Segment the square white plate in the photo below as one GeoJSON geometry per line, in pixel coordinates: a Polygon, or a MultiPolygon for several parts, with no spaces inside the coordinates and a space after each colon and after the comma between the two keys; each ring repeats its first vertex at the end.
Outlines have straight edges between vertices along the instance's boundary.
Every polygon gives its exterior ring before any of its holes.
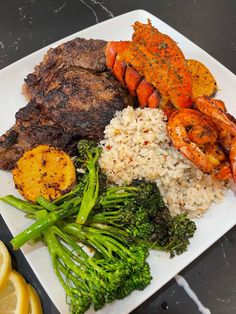
{"type": "MultiPolygon", "coordinates": [[[[135,292],[125,299],[106,306],[101,310],[96,313],[122,314],[130,312],[154,293],[210,246],[231,228],[236,224],[236,212],[234,204],[236,200],[235,195],[230,190],[221,204],[213,205],[203,218],[197,220],[197,231],[191,243],[187,252],[173,259],[169,259],[168,254],[154,251],[150,252],[149,262],[151,267],[153,279],[150,285],[143,291],[139,292],[135,292]]],[[[131,25],[137,20],[146,23],[149,18],[153,25],[159,29],[160,31],[169,35],[177,42],[187,58],[197,59],[206,65],[211,71],[218,82],[219,90],[216,97],[224,100],[229,111],[236,117],[236,108],[235,103],[236,95],[235,91],[236,81],[236,76],[196,45],[169,26],[154,16],[143,10],[137,10],[114,18],[86,29],[61,40],[49,46],[54,47],[60,44],[76,37],[93,38],[98,38],[106,40],[130,40],[132,33],[132,29],[131,25]]],[[[19,108],[26,105],[26,101],[21,94],[21,89],[24,77],[29,73],[33,71],[34,66],[42,60],[43,56],[49,48],[48,46],[22,59],[0,71],[0,93],[1,97],[0,116],[0,135],[13,125],[15,120],[14,115],[19,108]]],[[[51,264],[50,258],[46,248],[41,245],[34,246],[36,247],[25,246],[23,251],[27,259],[33,270],[48,294],[58,309],[60,313],[65,314],[69,312],[68,307],[66,303],[65,294],[54,273],[51,264]]],[[[16,235],[30,224],[29,220],[25,219],[23,214],[9,206],[0,203],[0,212],[12,233],[16,235]]],[[[0,196],[8,194],[13,194],[18,195],[14,187],[10,173],[1,171],[1,187],[0,196]]],[[[88,313],[94,313],[91,309],[88,313]]]]}

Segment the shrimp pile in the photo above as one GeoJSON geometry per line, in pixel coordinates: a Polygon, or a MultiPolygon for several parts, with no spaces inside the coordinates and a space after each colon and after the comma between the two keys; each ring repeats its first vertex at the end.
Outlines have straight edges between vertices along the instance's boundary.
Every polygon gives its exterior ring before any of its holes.
{"type": "Polygon", "coordinates": [[[236,119],[228,113],[224,104],[223,101],[207,97],[208,96],[200,96],[196,98],[193,109],[183,109],[173,112],[168,120],[167,127],[168,134],[173,144],[184,156],[190,160],[200,169],[205,173],[211,174],[216,179],[223,180],[227,180],[231,178],[236,182],[236,119]]]}

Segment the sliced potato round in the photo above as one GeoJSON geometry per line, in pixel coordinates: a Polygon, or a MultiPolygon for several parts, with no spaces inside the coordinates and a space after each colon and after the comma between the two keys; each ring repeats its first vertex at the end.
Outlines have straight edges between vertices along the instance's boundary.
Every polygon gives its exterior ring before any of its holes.
{"type": "Polygon", "coordinates": [[[216,81],[211,73],[207,67],[197,60],[189,59],[187,62],[188,68],[191,74],[192,80],[192,99],[194,100],[199,96],[205,95],[206,96],[212,96],[216,93],[217,89],[217,85],[216,81]]]}
{"type": "Polygon", "coordinates": [[[63,151],[47,145],[40,145],[30,150],[25,152],[23,156],[18,161],[16,166],[12,172],[15,185],[19,192],[28,200],[35,202],[38,196],[43,195],[47,200],[52,200],[56,198],[71,189],[75,183],[76,175],[74,164],[68,155],[63,151]]]}

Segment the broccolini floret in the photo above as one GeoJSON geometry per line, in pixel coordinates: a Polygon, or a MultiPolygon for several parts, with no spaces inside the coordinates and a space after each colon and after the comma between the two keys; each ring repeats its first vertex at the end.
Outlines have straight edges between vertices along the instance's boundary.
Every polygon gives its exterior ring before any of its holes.
{"type": "Polygon", "coordinates": [[[129,243],[128,239],[119,234],[117,235],[113,232],[103,229],[80,225],[75,223],[65,225],[63,231],[75,237],[80,241],[93,248],[105,259],[109,259],[109,263],[114,263],[113,267],[118,262],[123,263],[122,273],[124,270],[126,274],[125,281],[123,277],[122,282],[117,289],[114,295],[114,299],[121,299],[128,295],[135,290],[142,290],[151,282],[151,276],[149,266],[146,261],[148,254],[148,247],[142,244],[140,245],[129,243]]]}
{"type": "Polygon", "coordinates": [[[62,231],[56,226],[50,227],[44,234],[45,240],[52,258],[54,270],[69,298],[72,313],[84,313],[92,304],[95,310],[102,308],[106,304],[118,299],[124,298],[134,290],[142,290],[151,282],[151,276],[149,267],[146,261],[148,254],[148,248],[142,245],[131,245],[127,243],[125,238],[115,236],[115,235],[105,231],[72,223],[74,224],[67,224],[62,231]],[[89,256],[78,243],[74,241],[75,238],[83,242],[88,246],[97,250],[100,254],[99,258],[89,256]]]}
{"type": "Polygon", "coordinates": [[[102,195],[99,201],[102,206],[100,212],[89,215],[88,224],[97,224],[109,226],[118,227],[117,231],[122,230],[139,242],[143,241],[150,247],[169,252],[171,257],[178,255],[186,251],[189,244],[189,240],[193,235],[196,229],[195,223],[188,218],[186,214],[178,215],[173,218],[165,205],[158,188],[155,183],[136,180],[131,186],[125,187],[116,187],[108,188],[106,193],[102,195]]]}
{"type": "Polygon", "coordinates": [[[124,207],[128,208],[133,211],[137,211],[137,209],[144,208],[147,213],[149,217],[155,217],[158,210],[162,210],[166,207],[164,203],[163,199],[157,186],[155,183],[147,182],[143,180],[134,180],[131,185],[127,186],[115,187],[108,188],[106,192],[101,196],[99,201],[101,205],[105,208],[119,208],[124,207]]]}
{"type": "Polygon", "coordinates": [[[82,224],[84,224],[90,212],[95,205],[97,201],[99,190],[99,172],[98,159],[100,155],[101,149],[97,144],[91,141],[85,140],[81,140],[77,146],[78,150],[78,155],[75,161],[78,167],[82,167],[87,169],[88,173],[85,180],[86,180],[82,198],[80,209],[77,215],[76,222],[82,224]]]}
{"type": "Polygon", "coordinates": [[[172,257],[176,255],[182,254],[185,250],[186,251],[189,244],[189,239],[192,238],[196,230],[196,226],[195,222],[190,220],[187,216],[187,214],[183,213],[185,214],[180,214],[175,216],[170,219],[169,218],[168,227],[168,235],[166,243],[164,246],[165,250],[170,252],[170,256],[172,257]]]}
{"type": "Polygon", "coordinates": [[[142,290],[151,282],[151,276],[149,266],[146,261],[149,248],[161,250],[169,252],[171,257],[183,253],[187,248],[189,241],[196,229],[196,225],[184,214],[172,217],[155,183],[146,182],[142,180],[134,180],[130,186],[118,186],[108,187],[106,176],[100,172],[98,161],[101,149],[93,141],[81,140],[78,145],[78,155],[74,160],[78,170],[77,184],[71,191],[50,203],[40,195],[35,205],[12,196],[4,196],[1,200],[23,211],[31,218],[37,221],[11,240],[14,250],[19,248],[25,243],[43,237],[51,255],[53,267],[57,276],[65,290],[70,301],[72,313],[84,313],[92,304],[95,310],[102,308],[105,304],[125,297],[135,290],[142,290]],[[76,241],[76,239],[95,250],[94,257],[88,255],[76,241]]]}

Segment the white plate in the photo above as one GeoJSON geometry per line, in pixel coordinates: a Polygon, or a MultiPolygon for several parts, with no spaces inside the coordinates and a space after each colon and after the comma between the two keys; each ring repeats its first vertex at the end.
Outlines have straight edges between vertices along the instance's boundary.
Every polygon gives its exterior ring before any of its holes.
{"type": "MultiPolygon", "coordinates": [[[[232,227],[236,224],[236,212],[234,204],[236,200],[235,196],[232,191],[229,191],[222,204],[212,206],[205,216],[197,221],[197,231],[187,252],[170,260],[167,254],[158,252],[151,252],[149,259],[153,278],[152,282],[143,292],[135,292],[125,299],[106,306],[102,310],[95,313],[123,314],[131,311],[154,293],[210,246],[232,227]]],[[[187,58],[194,58],[204,63],[212,72],[218,82],[219,90],[217,97],[224,100],[229,111],[236,116],[235,96],[236,76],[201,49],[172,28],[154,16],[143,10],[137,10],[112,19],[86,29],[57,42],[49,46],[54,47],[61,43],[74,38],[78,36],[86,38],[98,38],[106,40],[127,40],[131,38],[132,30],[131,25],[138,20],[146,23],[148,18],[152,21],[153,25],[157,27],[160,31],[169,35],[177,42],[187,58]]],[[[4,133],[14,122],[14,116],[16,111],[21,107],[26,105],[26,101],[21,94],[21,87],[25,76],[32,71],[35,65],[40,62],[43,56],[50,47],[48,46],[22,59],[0,71],[0,93],[1,97],[0,116],[0,134],[4,133]]],[[[60,313],[64,314],[68,313],[68,307],[65,300],[65,294],[56,277],[54,274],[47,249],[41,245],[35,247],[25,246],[23,251],[28,261],[42,285],[58,309],[60,313]]],[[[24,229],[30,224],[29,220],[25,219],[23,214],[9,206],[0,203],[0,212],[14,236],[24,229]]],[[[12,180],[11,176],[8,172],[1,171],[1,188],[0,195],[13,194],[17,195],[12,180]]],[[[87,313],[93,313],[92,310],[87,313]]]]}

